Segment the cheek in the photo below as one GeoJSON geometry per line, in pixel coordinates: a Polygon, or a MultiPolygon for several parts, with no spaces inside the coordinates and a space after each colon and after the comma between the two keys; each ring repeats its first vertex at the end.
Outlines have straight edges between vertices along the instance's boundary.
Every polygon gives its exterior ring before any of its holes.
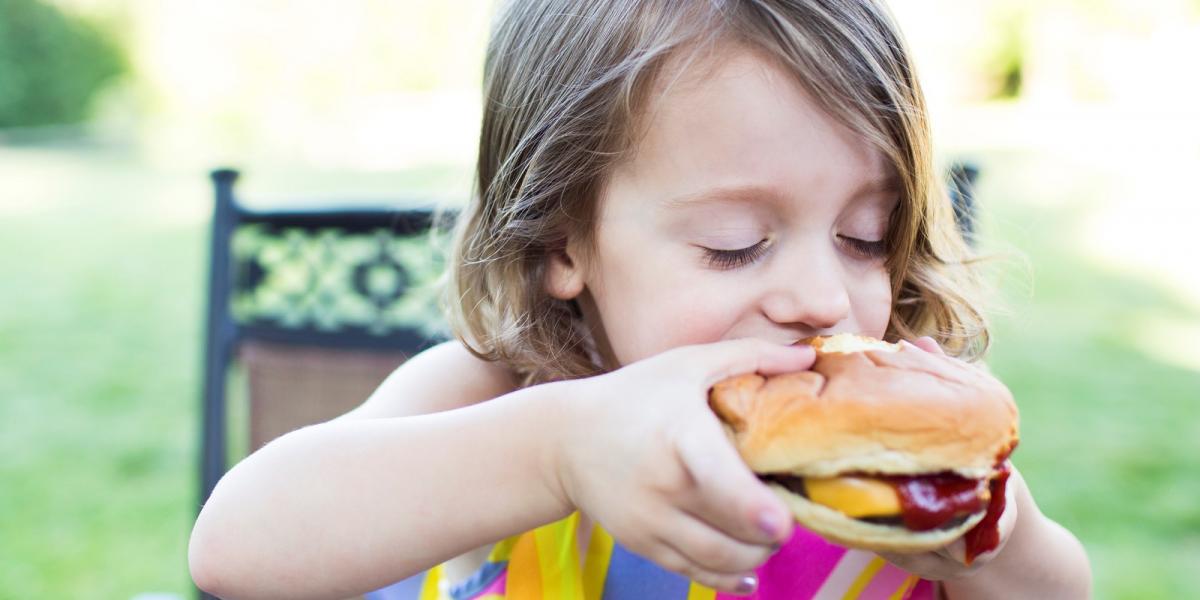
{"type": "Polygon", "coordinates": [[[677,299],[673,302],[661,304],[652,320],[652,325],[642,331],[633,349],[639,356],[633,360],[644,358],[677,347],[719,341],[731,325],[730,320],[720,306],[711,302],[693,302],[677,299]]]}
{"type": "Polygon", "coordinates": [[[597,303],[603,325],[614,355],[621,365],[626,365],[676,347],[718,341],[730,329],[735,312],[726,301],[714,300],[720,296],[703,289],[685,278],[664,277],[661,270],[648,269],[641,271],[638,278],[622,278],[620,286],[607,286],[597,303]]]}
{"type": "Polygon", "coordinates": [[[891,301],[891,287],[890,278],[887,272],[881,269],[860,280],[856,287],[855,293],[854,310],[858,327],[864,334],[883,339],[890,319],[892,310],[891,301]]]}

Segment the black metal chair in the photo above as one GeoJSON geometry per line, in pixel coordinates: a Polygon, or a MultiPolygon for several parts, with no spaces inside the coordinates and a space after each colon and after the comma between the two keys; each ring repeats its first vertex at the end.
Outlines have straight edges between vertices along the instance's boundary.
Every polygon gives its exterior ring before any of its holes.
{"type": "Polygon", "coordinates": [[[252,210],[239,203],[233,190],[239,172],[222,168],[211,173],[216,199],[212,230],[203,383],[200,500],[202,506],[228,467],[227,374],[235,359],[245,368],[248,387],[250,452],[291,429],[333,418],[360,404],[387,375],[406,358],[446,337],[444,323],[437,309],[435,284],[444,262],[432,237],[440,220],[432,206],[345,208],[266,211],[252,210]]]}

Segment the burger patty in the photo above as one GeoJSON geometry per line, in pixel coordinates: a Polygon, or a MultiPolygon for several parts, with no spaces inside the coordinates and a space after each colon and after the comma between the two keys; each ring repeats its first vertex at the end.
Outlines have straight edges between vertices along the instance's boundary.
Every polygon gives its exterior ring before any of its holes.
{"type": "Polygon", "coordinates": [[[969,516],[986,508],[988,492],[985,482],[966,479],[952,474],[936,474],[914,477],[848,475],[841,481],[832,480],[842,493],[829,494],[830,479],[815,479],[811,485],[822,484],[822,493],[817,499],[811,496],[806,478],[788,474],[773,474],[759,477],[763,481],[777,483],[790,491],[811,501],[839,511],[851,518],[870,523],[902,527],[916,531],[927,531],[957,527],[969,516]],[[896,495],[891,501],[879,502],[880,488],[888,498],[888,489],[896,495]],[[868,502],[862,491],[864,486],[870,489],[876,500],[868,502]],[[844,493],[848,487],[851,493],[844,493]]]}
{"type": "MultiPolygon", "coordinates": [[[[875,524],[899,527],[905,527],[902,517],[897,516],[893,517],[866,517],[855,519],[862,521],[875,524]]],[[[938,526],[935,530],[944,530],[956,528],[973,515],[966,513],[956,516],[938,526]]]]}

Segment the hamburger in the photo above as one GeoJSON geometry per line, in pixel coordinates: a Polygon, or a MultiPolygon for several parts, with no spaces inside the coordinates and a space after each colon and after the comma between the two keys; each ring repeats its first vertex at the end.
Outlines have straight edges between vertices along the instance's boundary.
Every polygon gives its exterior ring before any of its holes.
{"type": "Polygon", "coordinates": [[[742,459],[789,507],[800,524],[835,543],[878,551],[921,552],[940,548],[965,535],[968,561],[998,545],[997,521],[1003,508],[1008,456],[1018,442],[1018,413],[1008,388],[981,369],[904,344],[895,344],[861,336],[841,334],[804,340],[815,348],[818,356],[811,370],[767,377],[752,373],[723,380],[710,389],[709,404],[724,424],[742,459]]]}

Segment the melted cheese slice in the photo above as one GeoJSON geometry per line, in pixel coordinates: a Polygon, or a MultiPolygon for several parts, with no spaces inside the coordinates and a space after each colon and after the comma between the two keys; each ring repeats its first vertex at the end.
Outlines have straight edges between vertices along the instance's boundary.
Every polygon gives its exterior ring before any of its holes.
{"type": "Polygon", "coordinates": [[[805,478],[804,483],[807,496],[811,501],[839,511],[852,518],[869,517],[887,517],[901,515],[900,497],[892,486],[880,480],[860,477],[836,477],[834,478],[805,478]]]}

